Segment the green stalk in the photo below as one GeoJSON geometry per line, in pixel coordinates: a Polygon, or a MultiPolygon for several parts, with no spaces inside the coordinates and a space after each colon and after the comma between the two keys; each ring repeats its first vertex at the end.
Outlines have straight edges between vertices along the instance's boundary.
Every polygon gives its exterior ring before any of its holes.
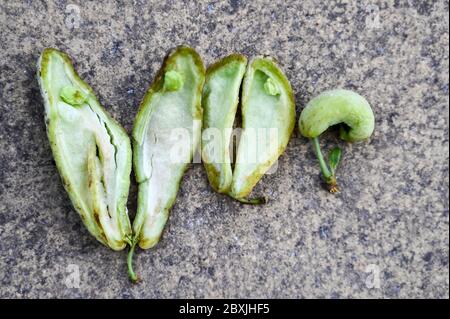
{"type": "Polygon", "coordinates": [[[338,189],[335,175],[331,171],[328,167],[323,157],[320,147],[319,139],[320,138],[316,137],[311,139],[316,156],[319,162],[320,168],[324,179],[328,186],[331,193],[335,193],[339,191],[338,189]]]}
{"type": "Polygon", "coordinates": [[[137,282],[138,281],[138,277],[134,271],[133,268],[133,257],[135,248],[138,241],[136,238],[132,240],[130,244],[130,249],[127,258],[128,273],[130,278],[133,282],[137,282]]]}

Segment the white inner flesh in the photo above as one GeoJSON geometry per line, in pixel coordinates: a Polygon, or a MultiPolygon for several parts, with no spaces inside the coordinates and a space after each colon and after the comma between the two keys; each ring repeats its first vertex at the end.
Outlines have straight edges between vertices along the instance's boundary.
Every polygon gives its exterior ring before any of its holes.
{"type": "MultiPolygon", "coordinates": [[[[184,80],[183,86],[179,90],[170,92],[155,92],[148,106],[145,107],[152,111],[146,123],[142,123],[145,127],[142,142],[138,147],[142,158],[138,159],[139,167],[138,181],[140,185],[140,198],[144,198],[142,206],[137,209],[144,212],[141,241],[147,241],[152,245],[158,241],[168,216],[168,210],[175,198],[178,190],[180,181],[186,166],[189,163],[200,134],[201,122],[192,120],[195,111],[196,95],[198,88],[197,71],[190,57],[177,57],[176,71],[180,73],[184,80]]],[[[134,230],[140,229],[140,224],[134,230]]]]}
{"type": "Polygon", "coordinates": [[[257,171],[264,173],[276,161],[279,148],[283,142],[283,137],[288,126],[284,119],[289,118],[290,107],[287,101],[288,97],[285,91],[275,77],[271,76],[269,71],[256,69],[246,80],[246,88],[243,99],[243,131],[240,139],[235,169],[233,175],[233,179],[232,192],[239,196],[247,196],[248,181],[253,174],[257,171]],[[280,88],[280,94],[274,96],[267,94],[264,88],[264,84],[269,76],[280,88]]]}
{"type": "Polygon", "coordinates": [[[217,185],[220,189],[229,187],[232,175],[230,153],[230,140],[238,102],[239,94],[239,90],[245,69],[245,63],[231,62],[211,74],[206,84],[209,93],[205,98],[207,99],[204,104],[208,109],[208,115],[205,119],[204,127],[213,129],[209,132],[214,135],[209,136],[206,133],[205,140],[202,144],[204,154],[208,163],[214,166],[216,171],[220,172],[220,185],[217,185]],[[221,135],[217,136],[218,132],[221,135]]]}
{"type": "MultiPolygon", "coordinates": [[[[126,154],[120,152],[116,155],[116,150],[107,131],[105,122],[106,118],[96,101],[90,97],[86,103],[80,106],[72,106],[62,101],[59,95],[60,90],[65,86],[71,85],[88,95],[91,94],[74,77],[70,68],[65,65],[63,59],[54,54],[50,62],[49,79],[51,86],[51,92],[48,92],[53,102],[53,112],[57,112],[56,132],[57,144],[63,158],[66,172],[73,172],[69,178],[74,190],[88,207],[92,210],[94,204],[88,186],[88,178],[87,165],[89,149],[92,151],[92,144],[96,143],[101,158],[96,157],[98,173],[98,178],[103,178],[103,184],[100,179],[96,181],[103,190],[99,193],[99,198],[107,209],[101,209],[99,217],[102,228],[109,242],[121,241],[121,234],[118,223],[116,200],[119,185],[118,176],[115,172],[117,168],[115,158],[121,163],[126,160],[126,154]]],[[[117,144],[122,141],[113,141],[117,144]]]]}

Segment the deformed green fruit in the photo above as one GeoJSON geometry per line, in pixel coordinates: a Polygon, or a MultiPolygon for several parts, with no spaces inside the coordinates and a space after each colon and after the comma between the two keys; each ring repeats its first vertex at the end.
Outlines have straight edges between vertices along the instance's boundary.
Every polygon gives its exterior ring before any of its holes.
{"type": "Polygon", "coordinates": [[[335,89],[324,92],[312,99],[301,113],[299,121],[299,130],[302,135],[311,139],[320,167],[324,179],[328,186],[330,192],[335,194],[338,190],[335,171],[341,157],[341,149],[335,148],[329,153],[329,164],[327,165],[321,151],[318,137],[331,126],[341,124],[340,129],[340,137],[347,142],[354,142],[364,140],[370,137],[373,132],[375,123],[373,111],[366,99],[357,93],[348,90],[340,89],[335,89]]]}
{"type": "Polygon", "coordinates": [[[277,160],[284,151],[287,145],[295,125],[295,106],[294,97],[290,83],[282,71],[272,59],[259,57],[252,60],[249,64],[243,81],[241,106],[242,120],[242,132],[239,143],[231,188],[229,195],[236,199],[245,203],[261,203],[266,199],[247,199],[253,188],[262,177],[277,160]]]}
{"type": "Polygon", "coordinates": [[[88,230],[97,240],[115,250],[120,250],[124,248],[131,238],[131,228],[126,207],[130,181],[131,163],[131,148],[130,141],[125,131],[103,108],[95,97],[93,90],[81,80],[75,71],[69,57],[64,53],[52,48],[48,48],[43,51],[38,63],[38,78],[42,95],[44,102],[47,131],[54,158],[65,188],[76,210],[79,214],[88,230]]]}
{"type": "Polygon", "coordinates": [[[305,137],[314,138],[319,136],[331,126],[342,123],[346,124],[351,130],[341,130],[341,138],[349,142],[353,142],[366,139],[371,136],[374,129],[374,116],[370,105],[364,97],[352,91],[341,89],[325,91],[310,101],[300,115],[299,126],[300,133],[305,137]]]}
{"type": "Polygon", "coordinates": [[[169,215],[169,211],[174,203],[182,177],[193,156],[200,139],[202,118],[201,96],[205,75],[205,70],[200,56],[191,48],[182,46],[174,50],[165,60],[162,67],[155,80],[147,92],[139,109],[135,122],[133,132],[133,160],[136,179],[139,185],[137,214],[133,223],[134,237],[128,260],[130,277],[134,280],[136,277],[132,269],[132,256],[135,243],[145,250],[155,246],[159,240],[169,215]],[[172,71],[176,71],[181,77],[184,83],[178,87],[178,80],[172,81],[177,78],[172,71]],[[170,83],[169,87],[176,90],[168,90],[164,88],[167,78],[170,83]]]}
{"type": "Polygon", "coordinates": [[[232,173],[230,153],[230,141],[239,100],[239,93],[242,80],[246,69],[247,59],[245,56],[238,54],[232,54],[222,59],[209,67],[206,72],[206,80],[203,90],[202,105],[204,110],[202,140],[202,158],[207,174],[210,183],[214,190],[220,193],[228,193],[230,189],[232,180],[232,173]]]}

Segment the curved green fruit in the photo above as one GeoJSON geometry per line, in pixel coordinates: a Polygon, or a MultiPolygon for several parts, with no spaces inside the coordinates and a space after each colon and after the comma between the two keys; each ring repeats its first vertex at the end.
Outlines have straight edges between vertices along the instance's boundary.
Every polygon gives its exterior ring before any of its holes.
{"type": "Polygon", "coordinates": [[[193,49],[186,47],[178,47],[165,60],[155,80],[147,92],[137,114],[133,131],[133,160],[136,177],[139,186],[137,214],[133,224],[133,228],[135,235],[135,242],[143,249],[150,248],[157,244],[169,215],[169,211],[175,200],[181,179],[188,165],[191,161],[201,136],[202,111],[201,104],[201,95],[205,77],[205,71],[201,58],[193,49]]]}
{"type": "Polygon", "coordinates": [[[248,200],[247,197],[257,183],[285,150],[295,125],[295,105],[293,92],[288,80],[282,71],[272,59],[259,57],[252,60],[249,64],[243,81],[241,106],[242,118],[242,132],[239,143],[236,162],[233,174],[230,196],[243,202],[258,203],[258,200],[248,200]]]}
{"type": "Polygon", "coordinates": [[[247,59],[244,55],[232,54],[215,63],[209,67],[206,72],[206,80],[203,90],[202,105],[204,110],[202,140],[202,158],[207,174],[210,183],[214,190],[220,193],[225,193],[229,192],[232,180],[232,172],[230,154],[230,139],[232,134],[233,126],[239,100],[239,93],[242,80],[246,69],[247,59]]]}
{"type": "Polygon", "coordinates": [[[342,89],[337,89],[324,92],[311,100],[302,112],[299,119],[299,132],[306,137],[311,138],[315,153],[318,159],[323,178],[327,185],[330,192],[335,193],[339,191],[335,172],[341,157],[341,150],[337,147],[330,151],[327,164],[321,152],[319,141],[319,136],[331,126],[339,124],[345,124],[340,126],[340,137],[347,142],[354,142],[363,140],[369,138],[373,132],[375,123],[373,111],[365,98],[354,92],[342,89]]]}
{"type": "Polygon", "coordinates": [[[130,141],[124,129],[105,111],[96,98],[92,89],[80,79],[74,69],[70,59],[66,54],[55,49],[49,48],[43,51],[38,63],[38,78],[42,96],[44,101],[47,132],[54,158],[65,188],[76,210],[79,214],[90,233],[102,243],[115,250],[122,250],[129,241],[131,234],[131,228],[126,207],[130,181],[131,163],[131,150],[130,141]]]}
{"type": "Polygon", "coordinates": [[[312,99],[301,113],[299,121],[299,127],[300,133],[306,137],[312,138],[317,137],[331,126],[341,123],[344,123],[351,129],[347,131],[341,130],[341,138],[349,142],[364,140],[371,136],[374,129],[374,116],[370,105],[364,97],[352,91],[341,89],[336,89],[324,92],[312,99]]]}

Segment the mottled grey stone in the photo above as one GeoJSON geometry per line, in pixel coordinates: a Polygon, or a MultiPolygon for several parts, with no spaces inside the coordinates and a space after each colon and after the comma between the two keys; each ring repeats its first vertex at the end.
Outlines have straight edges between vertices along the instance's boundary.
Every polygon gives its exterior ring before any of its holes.
{"type": "MultiPolygon", "coordinates": [[[[207,297],[296,297],[355,298],[371,297],[406,298],[449,298],[449,128],[449,48],[449,1],[371,1],[371,5],[358,1],[153,1],[0,1],[0,297],[112,297],[116,298],[207,297]],[[376,130],[370,142],[346,146],[331,131],[321,140],[326,149],[338,144],[344,148],[343,161],[338,174],[342,192],[334,197],[321,189],[317,163],[307,140],[295,133],[274,174],[265,177],[255,189],[255,194],[266,194],[272,199],[267,205],[255,207],[242,205],[211,191],[201,164],[193,164],[186,174],[162,239],[155,249],[138,252],[135,263],[143,282],[133,286],[127,278],[125,262],[126,252],[113,252],[96,242],[83,227],[60,182],[46,137],[42,104],[35,76],[35,65],[42,48],[53,45],[67,52],[75,59],[77,72],[93,87],[104,106],[130,132],[139,103],[169,49],[180,43],[196,47],[207,65],[233,51],[249,55],[270,54],[280,62],[294,88],[298,113],[312,97],[326,89],[343,87],[355,90],[365,96],[373,106],[376,117],[376,130]],[[79,288],[69,288],[65,284],[71,269],[69,265],[78,265],[81,277],[79,288]],[[379,275],[380,286],[373,288],[369,275],[379,275]]],[[[136,207],[136,186],[133,180],[129,203],[130,214],[134,215],[136,207]]]]}

